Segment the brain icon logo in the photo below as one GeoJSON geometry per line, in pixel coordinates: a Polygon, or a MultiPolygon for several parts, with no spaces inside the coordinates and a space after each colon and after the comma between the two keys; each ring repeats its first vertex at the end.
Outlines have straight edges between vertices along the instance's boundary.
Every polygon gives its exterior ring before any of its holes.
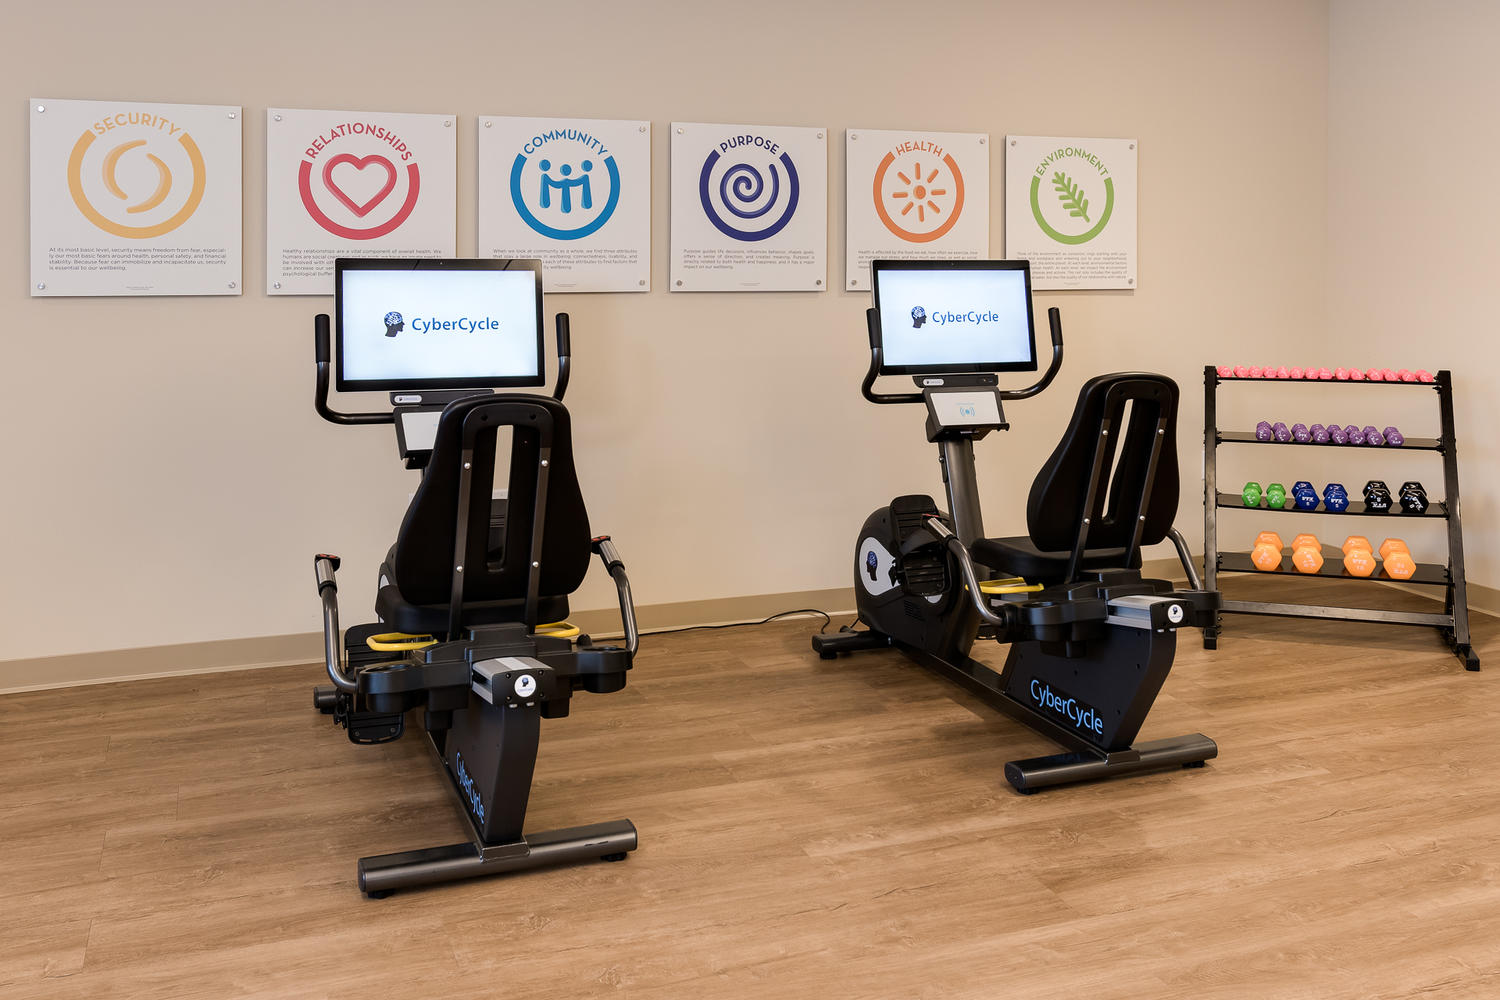
{"type": "Polygon", "coordinates": [[[927,318],[924,308],[919,305],[914,307],[911,311],[911,316],[914,328],[920,329],[925,323],[927,318]]]}
{"type": "Polygon", "coordinates": [[[386,327],[385,337],[395,337],[404,327],[404,319],[401,313],[396,311],[391,311],[384,315],[384,323],[386,327]]]}

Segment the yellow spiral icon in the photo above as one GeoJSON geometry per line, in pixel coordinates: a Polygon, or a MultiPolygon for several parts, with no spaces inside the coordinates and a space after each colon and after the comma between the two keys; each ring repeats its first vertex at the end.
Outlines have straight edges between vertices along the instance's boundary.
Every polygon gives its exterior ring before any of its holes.
{"type": "MultiPolygon", "coordinates": [[[[206,170],[201,151],[186,131],[178,138],[193,168],[192,188],[184,205],[168,219],[150,226],[128,226],[110,220],[92,204],[84,190],[82,177],[84,157],[97,137],[92,131],[86,131],[74,145],[68,164],[68,184],[75,205],[88,220],[103,231],[128,239],[149,239],[176,229],[195,213],[202,199],[206,184],[206,170]]],[[[116,173],[121,157],[132,150],[146,145],[146,139],[137,139],[120,143],[105,154],[100,168],[105,190],[124,202],[130,198],[117,181],[116,173]]],[[[145,213],[161,205],[170,194],[173,184],[173,175],[166,163],[149,151],[145,155],[158,171],[156,190],[140,202],[124,207],[127,214],[145,213]]]]}

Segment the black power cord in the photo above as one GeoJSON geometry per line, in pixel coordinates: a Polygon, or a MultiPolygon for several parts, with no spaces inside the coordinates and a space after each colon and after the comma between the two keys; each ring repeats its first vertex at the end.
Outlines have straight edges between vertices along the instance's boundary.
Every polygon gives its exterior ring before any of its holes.
{"type": "MultiPolygon", "coordinates": [[[[642,630],[641,635],[653,635],[677,633],[698,630],[714,630],[765,625],[780,619],[795,615],[820,615],[824,620],[818,634],[824,634],[831,623],[831,617],[829,613],[820,609],[807,608],[790,610],[777,613],[758,621],[736,622],[712,625],[697,625],[664,629],[642,630]]],[[[858,616],[850,625],[840,627],[840,631],[853,631],[853,625],[858,621],[858,616]]]]}

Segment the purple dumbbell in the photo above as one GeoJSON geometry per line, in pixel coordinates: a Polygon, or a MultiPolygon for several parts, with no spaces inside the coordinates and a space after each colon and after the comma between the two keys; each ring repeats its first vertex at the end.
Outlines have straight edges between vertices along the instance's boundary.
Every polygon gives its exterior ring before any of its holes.
{"type": "Polygon", "coordinates": [[[1262,421],[1257,424],[1255,434],[1257,441],[1268,442],[1274,440],[1274,434],[1272,426],[1269,422],[1262,421]]]}
{"type": "Polygon", "coordinates": [[[1329,442],[1330,436],[1328,429],[1321,424],[1314,424],[1309,430],[1310,436],[1315,443],[1325,444],[1329,442]]]}
{"type": "Polygon", "coordinates": [[[1348,444],[1348,436],[1345,430],[1337,425],[1330,425],[1328,432],[1331,442],[1337,445],[1348,444]]]}
{"type": "Polygon", "coordinates": [[[1389,426],[1384,429],[1383,435],[1386,444],[1390,446],[1400,446],[1404,444],[1404,437],[1395,426],[1389,426]]]}
{"type": "Polygon", "coordinates": [[[1365,444],[1364,431],[1353,425],[1347,425],[1344,429],[1349,444],[1356,445],[1361,445],[1365,444]]]}
{"type": "Polygon", "coordinates": [[[1290,442],[1292,439],[1292,433],[1284,422],[1278,422],[1273,425],[1272,429],[1276,441],[1280,443],[1290,442]]]}
{"type": "Polygon", "coordinates": [[[1382,446],[1386,443],[1382,433],[1372,425],[1367,425],[1363,430],[1366,445],[1382,446]]]}
{"type": "Polygon", "coordinates": [[[1292,426],[1291,431],[1293,439],[1299,443],[1309,443],[1312,439],[1311,434],[1307,426],[1301,423],[1297,423],[1292,426]]]}

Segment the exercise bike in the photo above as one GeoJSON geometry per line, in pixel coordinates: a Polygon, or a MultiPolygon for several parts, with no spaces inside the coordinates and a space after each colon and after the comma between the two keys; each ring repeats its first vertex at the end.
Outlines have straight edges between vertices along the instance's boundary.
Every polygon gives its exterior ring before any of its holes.
{"type": "MultiPolygon", "coordinates": [[[[430,386],[469,380],[491,385],[542,385],[540,264],[514,261],[337,261],[340,387],[367,388],[354,376],[374,370],[385,383],[396,365],[413,364],[421,371],[392,392],[389,412],[341,413],[328,407],[331,357],[328,315],[316,316],[316,410],[331,423],[395,425],[400,456],[423,476],[380,571],[376,622],[340,631],[335,555],[316,555],[315,574],[322,606],[327,676],[332,684],[314,691],[314,706],[335,719],[355,745],[383,744],[403,736],[408,712],[420,708],[424,734],[470,831],[468,842],[359,859],[357,871],[359,890],[376,899],[410,887],[580,861],[622,861],[637,845],[637,830],[626,818],[527,835],[523,828],[543,719],[566,718],[574,691],[602,694],[622,690],[637,650],[638,637],[628,577],[609,536],[591,537],[572,458],[570,416],[562,401],[571,371],[568,315],[557,315],[558,378],[552,396],[430,386]],[[536,284],[499,292],[521,315],[500,317],[499,330],[518,330],[511,342],[474,339],[475,358],[464,357],[465,341],[386,342],[404,329],[400,312],[380,313],[405,294],[424,303],[443,300],[450,290],[445,277],[475,278],[474,271],[505,270],[507,281],[536,284]],[[600,645],[567,624],[568,598],[584,578],[593,555],[616,583],[624,645],[600,645]],[[504,433],[511,433],[507,497],[493,499],[492,482],[504,433]],[[465,379],[462,369],[486,370],[519,357],[521,374],[465,379]],[[457,367],[443,379],[433,378],[434,360],[457,367]]],[[[451,294],[472,293],[473,284],[460,285],[451,294]]]]}
{"type": "Polygon", "coordinates": [[[1085,383],[1063,438],[1035,479],[1027,504],[1028,536],[985,538],[972,447],[991,432],[1009,429],[1001,403],[1035,397],[1053,381],[1064,357],[1060,313],[1049,309],[1052,361],[1038,382],[1019,390],[998,390],[998,372],[1037,370],[1028,265],[1025,261],[877,262],[873,265],[876,307],[866,311],[871,358],[861,391],[872,404],[925,404],[927,440],[938,445],[948,511],[923,494],[898,497],[866,519],[855,547],[855,588],[860,629],[812,636],[812,647],[826,660],[845,652],[894,647],[1065,748],[1063,753],[1006,763],[1005,777],[1018,792],[1175,766],[1199,767],[1218,754],[1215,742],[1200,733],[1136,743],[1135,738],[1173,663],[1177,629],[1213,624],[1220,596],[1201,589],[1184,540],[1171,525],[1179,498],[1175,440],[1178,387],[1166,376],[1138,373],[1104,375],[1085,383]],[[996,278],[990,293],[1005,299],[993,309],[956,314],[1012,323],[988,342],[982,331],[923,340],[921,329],[944,315],[919,302],[969,294],[987,272],[996,278]],[[1191,590],[1141,576],[1141,548],[1170,537],[1186,570],[1191,590]],[[1010,646],[999,673],[968,655],[980,638],[1010,646]],[[879,375],[912,374],[919,392],[875,392],[879,375]],[[898,359],[883,357],[893,340],[898,359]]]}

